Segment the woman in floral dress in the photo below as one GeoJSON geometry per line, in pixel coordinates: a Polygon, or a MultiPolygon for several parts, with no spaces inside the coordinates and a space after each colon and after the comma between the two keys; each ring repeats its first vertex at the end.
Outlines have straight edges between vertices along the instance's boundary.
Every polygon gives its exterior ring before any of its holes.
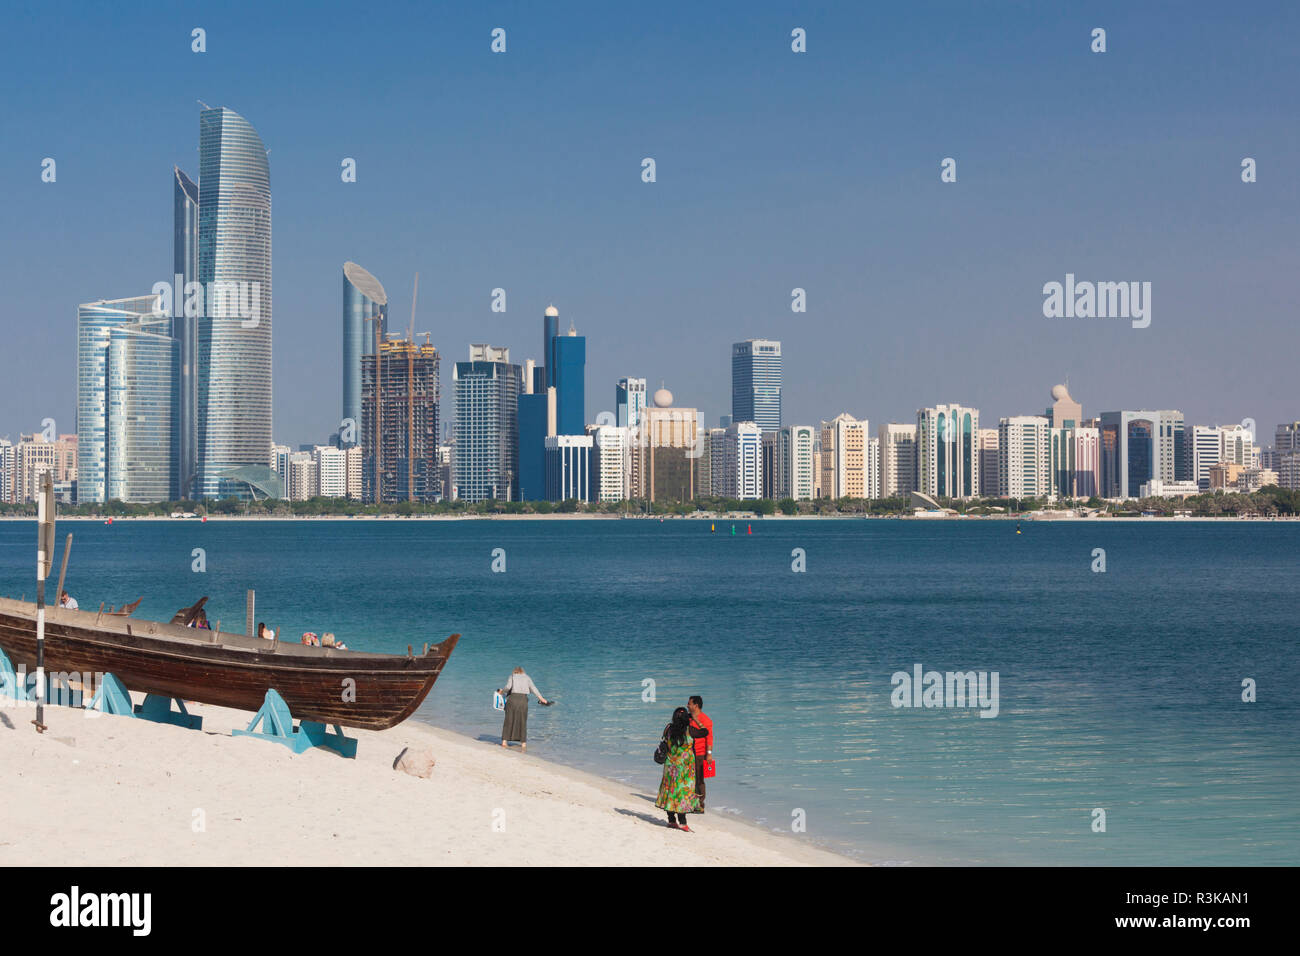
{"type": "Polygon", "coordinates": [[[707,736],[707,729],[690,727],[690,715],[686,708],[680,707],[674,711],[672,721],[665,727],[661,744],[667,751],[656,807],[667,812],[669,828],[691,832],[686,820],[686,814],[697,811],[699,807],[695,784],[695,767],[694,738],[707,736]]]}

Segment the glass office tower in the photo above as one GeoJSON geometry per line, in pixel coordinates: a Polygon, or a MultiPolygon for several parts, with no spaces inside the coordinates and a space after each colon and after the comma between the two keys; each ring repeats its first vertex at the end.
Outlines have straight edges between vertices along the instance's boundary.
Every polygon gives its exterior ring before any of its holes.
{"type": "Polygon", "coordinates": [[[142,503],[165,501],[173,496],[175,421],[178,344],[171,334],[171,317],[162,310],[160,296],[147,296],[82,304],[78,310],[78,503],[115,500],[142,503]]]}
{"type": "Polygon", "coordinates": [[[355,437],[352,443],[359,441],[362,417],[362,357],[375,354],[375,336],[377,330],[382,338],[386,330],[387,302],[386,291],[377,278],[356,263],[349,261],[343,265],[343,348],[342,419],[353,421],[355,437]],[[367,320],[377,320],[378,330],[373,322],[367,320]]]}
{"type": "Polygon", "coordinates": [[[272,376],[271,199],[266,149],[256,131],[243,117],[224,107],[200,112],[199,223],[198,276],[207,294],[204,316],[197,320],[197,497],[245,496],[248,483],[232,480],[228,474],[254,465],[266,468],[272,442],[272,376]],[[236,283],[239,305],[215,301],[214,284],[236,283]],[[257,316],[240,315],[256,301],[257,316]]]}
{"type": "Polygon", "coordinates": [[[454,363],[456,417],[453,468],[455,497],[465,501],[514,500],[518,477],[518,398],[523,386],[522,367],[509,363],[509,349],[472,344],[469,361],[454,363]]]}
{"type": "Polygon", "coordinates": [[[777,341],[755,339],[732,344],[732,422],[753,421],[764,431],[779,431],[782,423],[782,402],[781,398],[782,378],[781,343],[777,341]]]}
{"type": "Polygon", "coordinates": [[[198,228],[199,188],[179,167],[174,167],[174,202],[173,269],[174,273],[172,335],[178,342],[177,384],[177,406],[174,412],[174,436],[175,460],[174,497],[182,499],[191,497],[197,466],[197,317],[184,315],[185,287],[198,280],[198,228]]]}

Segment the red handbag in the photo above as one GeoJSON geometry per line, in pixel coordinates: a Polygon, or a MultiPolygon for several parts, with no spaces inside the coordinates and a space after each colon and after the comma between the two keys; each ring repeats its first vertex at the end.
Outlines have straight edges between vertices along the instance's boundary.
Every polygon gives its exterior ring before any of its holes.
{"type": "Polygon", "coordinates": [[[715,761],[710,759],[703,760],[703,777],[707,779],[715,776],[715,761]]]}

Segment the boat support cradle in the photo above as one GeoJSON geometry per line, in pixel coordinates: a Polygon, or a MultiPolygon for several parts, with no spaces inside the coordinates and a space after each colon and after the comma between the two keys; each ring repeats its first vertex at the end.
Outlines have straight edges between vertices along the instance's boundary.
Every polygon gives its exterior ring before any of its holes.
{"type": "Polygon", "coordinates": [[[334,733],[329,733],[323,723],[304,720],[300,721],[298,728],[294,728],[292,715],[287,704],[275,689],[267,689],[263,704],[245,730],[232,730],[232,736],[249,736],[283,744],[297,754],[314,747],[327,747],[348,758],[356,758],[357,740],[345,736],[340,725],[334,724],[334,733]],[[259,724],[263,725],[261,732],[255,729],[259,724]]]}

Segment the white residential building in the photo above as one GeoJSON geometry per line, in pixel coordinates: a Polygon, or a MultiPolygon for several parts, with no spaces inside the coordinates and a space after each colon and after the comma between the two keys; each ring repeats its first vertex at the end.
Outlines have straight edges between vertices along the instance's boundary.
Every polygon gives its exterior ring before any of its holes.
{"type": "Polygon", "coordinates": [[[1046,497],[1052,495],[1051,466],[1051,422],[1044,416],[1016,416],[1001,419],[999,423],[998,454],[998,494],[1002,497],[1022,498],[1027,497],[1046,497]]]}
{"type": "Polygon", "coordinates": [[[592,467],[595,484],[595,499],[604,502],[616,502],[626,500],[630,497],[630,477],[631,444],[629,438],[632,426],[588,425],[586,431],[593,439],[594,445],[592,467]]]}
{"type": "Polygon", "coordinates": [[[714,434],[710,434],[711,452],[711,484],[715,495],[742,500],[756,500],[762,496],[762,430],[755,422],[734,422],[724,430],[720,439],[714,434]]]}
{"type": "Polygon", "coordinates": [[[916,490],[916,425],[889,423],[878,426],[877,437],[879,444],[880,472],[880,496],[886,498],[906,497],[910,492],[916,490]]]}
{"type": "Polygon", "coordinates": [[[347,456],[344,450],[331,445],[323,446],[314,446],[312,454],[316,473],[316,495],[323,497],[346,497],[348,488],[347,473],[347,456]]]}
{"type": "Polygon", "coordinates": [[[315,458],[311,452],[295,452],[288,455],[287,467],[286,498],[295,501],[304,501],[316,496],[318,492],[318,484],[315,458]]]}
{"type": "Polygon", "coordinates": [[[791,498],[797,501],[814,500],[816,483],[814,449],[816,436],[814,427],[805,425],[784,426],[779,433],[777,452],[778,498],[791,498]]]}

